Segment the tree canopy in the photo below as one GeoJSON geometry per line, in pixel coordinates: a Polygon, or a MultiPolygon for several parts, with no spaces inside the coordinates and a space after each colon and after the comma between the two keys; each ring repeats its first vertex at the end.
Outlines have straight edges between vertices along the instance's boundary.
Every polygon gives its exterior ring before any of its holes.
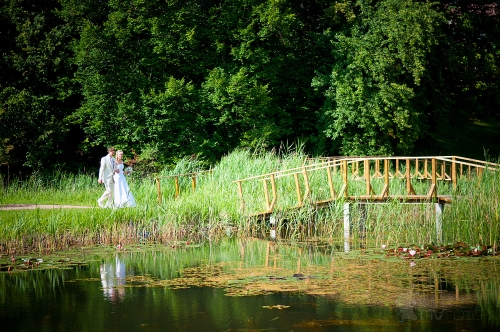
{"type": "Polygon", "coordinates": [[[471,120],[497,116],[500,102],[499,70],[500,4],[492,1],[455,1],[447,3],[409,0],[330,0],[302,1],[280,0],[125,0],[0,0],[0,163],[37,169],[91,165],[109,144],[125,150],[153,156],[160,163],[170,163],[186,156],[194,156],[211,163],[237,147],[274,148],[288,142],[303,141],[307,151],[313,154],[388,155],[417,153],[422,145],[438,144],[441,130],[446,125],[458,128],[471,120]]]}

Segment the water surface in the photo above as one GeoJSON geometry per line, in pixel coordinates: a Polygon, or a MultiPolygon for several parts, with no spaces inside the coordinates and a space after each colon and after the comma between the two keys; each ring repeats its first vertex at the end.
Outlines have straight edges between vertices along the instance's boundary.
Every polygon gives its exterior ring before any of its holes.
{"type": "Polygon", "coordinates": [[[499,273],[497,257],[444,260],[409,260],[385,257],[384,253],[374,250],[346,254],[326,245],[276,243],[253,239],[224,241],[219,243],[171,243],[161,246],[127,246],[125,251],[114,248],[87,248],[42,258],[43,262],[26,269],[0,273],[0,318],[2,330],[25,331],[301,331],[483,331],[499,330],[499,273]]]}

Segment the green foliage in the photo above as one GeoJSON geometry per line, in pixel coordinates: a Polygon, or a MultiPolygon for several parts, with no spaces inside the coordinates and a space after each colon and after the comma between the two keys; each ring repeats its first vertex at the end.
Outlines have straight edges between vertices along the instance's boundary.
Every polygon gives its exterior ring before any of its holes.
{"type": "Polygon", "coordinates": [[[222,68],[216,68],[210,72],[206,81],[203,85],[204,98],[208,104],[210,121],[209,125],[213,128],[212,134],[205,142],[208,151],[214,150],[216,156],[240,146],[255,147],[267,143],[275,144],[280,129],[268,119],[272,116],[272,107],[267,86],[259,85],[255,77],[249,77],[246,69],[242,68],[233,75],[226,74],[222,68]]]}
{"type": "Polygon", "coordinates": [[[15,166],[27,165],[33,168],[77,169],[82,165],[96,165],[96,150],[111,145],[119,146],[128,155],[133,148],[139,156],[155,150],[155,158],[143,157],[146,167],[171,164],[185,157],[194,155],[207,163],[212,163],[237,147],[277,149],[283,142],[303,141],[309,154],[408,154],[431,147],[438,153],[443,151],[443,132],[448,129],[461,130],[473,119],[494,123],[500,99],[498,42],[500,38],[498,5],[481,0],[470,6],[466,0],[440,4],[426,1],[367,0],[305,1],[277,0],[185,1],[49,0],[42,3],[31,0],[0,0],[0,72],[0,163],[15,166]]]}
{"type": "Polygon", "coordinates": [[[359,2],[359,13],[352,26],[344,32],[335,35],[333,49],[337,60],[329,77],[318,77],[313,85],[328,87],[324,109],[327,126],[326,135],[340,141],[342,153],[354,155],[387,155],[411,152],[417,139],[425,133],[426,115],[423,111],[427,103],[421,87],[423,79],[430,74],[427,67],[428,54],[437,42],[437,29],[444,19],[433,5],[428,2],[384,0],[376,2],[366,1],[359,2]]]}
{"type": "Polygon", "coordinates": [[[443,11],[448,22],[443,29],[445,36],[441,40],[436,54],[443,54],[447,56],[435,56],[433,71],[441,76],[441,88],[446,96],[446,101],[450,108],[444,110],[442,117],[454,126],[459,128],[470,119],[487,119],[498,115],[497,111],[500,98],[498,92],[500,88],[498,77],[500,73],[499,47],[500,33],[500,17],[498,13],[498,5],[485,0],[476,2],[472,5],[467,1],[456,1],[448,5],[443,5],[443,11]]]}
{"type": "MultiPolygon", "coordinates": [[[[37,170],[45,166],[69,165],[63,154],[76,147],[68,140],[70,127],[65,119],[76,107],[75,102],[79,98],[74,95],[77,91],[69,79],[73,73],[69,60],[71,35],[74,27],[68,26],[57,16],[58,1],[46,1],[42,4],[34,1],[10,0],[1,0],[0,5],[0,19],[2,23],[2,29],[0,45],[2,79],[0,83],[0,149],[4,151],[2,162],[15,165],[25,165],[37,170]]],[[[72,135],[78,138],[76,130],[72,135]]]]}
{"type": "MultiPolygon", "coordinates": [[[[158,160],[164,163],[188,154],[198,154],[204,130],[204,119],[200,111],[200,100],[199,93],[191,83],[185,83],[184,79],[178,80],[171,77],[165,85],[164,89],[158,92],[152,91],[141,96],[142,109],[134,114],[130,109],[131,117],[125,123],[131,131],[128,140],[134,142],[138,145],[149,144],[155,144],[158,154],[158,160]]],[[[127,137],[123,137],[122,141],[127,143],[127,137]]]]}
{"type": "MultiPolygon", "coordinates": [[[[298,74],[289,68],[298,66],[303,73],[303,59],[294,55],[298,48],[303,49],[313,42],[310,35],[300,36],[305,25],[298,20],[293,8],[286,2],[239,1],[222,7],[211,3],[155,2],[134,1],[126,4],[111,1],[106,6],[107,17],[99,19],[81,19],[82,28],[79,39],[75,45],[75,61],[78,66],[77,79],[82,85],[84,102],[73,118],[87,133],[86,146],[117,145],[133,148],[140,153],[145,146],[155,146],[159,154],[157,160],[167,163],[187,155],[195,154],[209,161],[213,161],[238,146],[274,146],[293,132],[290,128],[294,115],[303,112],[289,96],[302,90],[299,86],[307,86],[313,74],[312,62],[308,64],[308,74],[300,77],[301,83],[293,78],[294,89],[282,88],[283,74],[298,74]],[[309,39],[307,46],[299,44],[305,38],[309,39]]],[[[313,128],[317,112],[299,116],[301,123],[306,117],[310,123],[307,132],[313,128]]],[[[85,11],[66,9],[66,14],[76,16],[85,11]]],[[[67,2],[68,9],[77,5],[67,2]]],[[[307,103],[311,103],[307,98],[302,98],[307,103]]]]}

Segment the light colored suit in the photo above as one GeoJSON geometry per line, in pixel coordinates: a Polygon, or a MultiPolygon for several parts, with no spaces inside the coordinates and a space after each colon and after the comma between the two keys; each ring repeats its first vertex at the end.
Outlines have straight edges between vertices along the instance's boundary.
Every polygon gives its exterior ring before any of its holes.
{"type": "Polygon", "coordinates": [[[105,186],[105,191],[101,197],[97,200],[99,207],[113,207],[114,191],[114,182],[113,178],[114,172],[117,168],[117,163],[113,157],[107,155],[101,159],[101,165],[99,171],[99,180],[103,182],[105,186]]]}

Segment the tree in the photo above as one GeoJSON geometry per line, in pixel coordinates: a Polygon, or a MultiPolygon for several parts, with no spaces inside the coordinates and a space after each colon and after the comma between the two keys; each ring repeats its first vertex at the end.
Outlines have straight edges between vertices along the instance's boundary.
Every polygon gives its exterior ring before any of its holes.
{"type": "Polygon", "coordinates": [[[10,151],[3,158],[3,162],[16,166],[26,165],[35,170],[46,167],[69,165],[75,154],[63,156],[70,149],[76,150],[76,146],[68,138],[71,127],[65,119],[75,109],[78,102],[78,90],[69,79],[74,71],[70,61],[71,54],[69,46],[72,39],[72,28],[59,18],[57,11],[59,7],[58,1],[47,1],[41,2],[25,0],[2,0],[0,4],[0,19],[2,26],[0,52],[3,56],[0,61],[0,68],[2,72],[2,80],[0,84],[0,149],[10,151]]]}
{"type": "Polygon", "coordinates": [[[292,140],[309,135],[315,130],[320,96],[315,94],[309,83],[319,62],[313,34],[310,30],[321,31],[320,16],[325,5],[292,6],[288,1],[241,0],[237,1],[136,1],[109,1],[104,9],[105,17],[82,19],[80,37],[75,47],[75,61],[78,66],[77,79],[82,85],[84,101],[73,118],[87,133],[87,147],[112,144],[129,149],[133,147],[140,153],[142,147],[158,146],[162,160],[170,160],[195,153],[209,160],[215,160],[237,146],[277,145],[283,138],[292,140]],[[146,123],[155,126],[155,130],[145,127],[146,123]],[[187,132],[197,137],[186,139],[187,132]],[[181,108],[179,100],[189,103],[181,108]],[[159,123],[170,128],[159,129],[159,123]],[[179,134],[182,127],[186,128],[183,134],[179,134]]]}
{"type": "Polygon", "coordinates": [[[438,40],[439,27],[443,22],[443,16],[432,3],[421,1],[406,1],[392,0],[370,1],[366,0],[359,3],[352,26],[344,32],[333,35],[335,64],[330,75],[319,75],[314,82],[315,87],[327,87],[324,107],[326,134],[340,144],[342,153],[356,155],[386,155],[411,152],[415,143],[426,131],[427,114],[423,113],[428,103],[422,81],[429,77],[428,57],[438,40]]]}
{"type": "Polygon", "coordinates": [[[273,121],[269,121],[273,114],[273,109],[269,95],[268,87],[260,85],[255,77],[248,75],[246,69],[242,68],[233,75],[227,74],[222,68],[215,68],[210,73],[203,85],[203,94],[206,101],[207,136],[205,138],[204,147],[206,147],[206,153],[211,153],[212,157],[221,155],[239,146],[255,147],[275,141],[280,130],[273,121]]]}
{"type": "Polygon", "coordinates": [[[434,71],[440,71],[445,83],[442,87],[442,91],[446,94],[447,108],[443,113],[444,121],[448,120],[453,125],[458,126],[472,119],[483,119],[495,116],[500,104],[500,83],[499,79],[500,71],[500,4],[489,1],[476,1],[472,4],[468,1],[455,1],[441,6],[448,23],[444,26],[444,35],[436,53],[444,55],[436,58],[434,71]]]}

